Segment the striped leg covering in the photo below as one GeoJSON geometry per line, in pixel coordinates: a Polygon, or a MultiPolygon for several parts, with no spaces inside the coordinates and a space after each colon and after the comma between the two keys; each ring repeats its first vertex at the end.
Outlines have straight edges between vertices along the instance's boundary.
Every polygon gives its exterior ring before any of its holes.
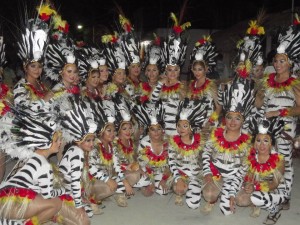
{"type": "Polygon", "coordinates": [[[280,204],[284,202],[285,198],[283,194],[278,193],[274,193],[266,192],[254,191],[256,192],[253,192],[250,198],[252,203],[256,206],[267,210],[268,212],[272,213],[276,213],[279,209],[280,204]]]}
{"type": "Polygon", "coordinates": [[[24,223],[20,220],[11,220],[2,218],[1,220],[0,218],[0,225],[23,225],[24,223]]]}
{"type": "Polygon", "coordinates": [[[190,182],[188,184],[188,189],[186,193],[186,202],[189,208],[194,209],[195,209],[199,208],[200,204],[201,196],[201,185],[199,181],[197,180],[190,180],[190,182]]]}
{"type": "Polygon", "coordinates": [[[219,205],[221,212],[225,215],[230,215],[233,213],[230,210],[230,201],[229,192],[231,188],[232,180],[233,179],[224,179],[223,182],[224,180],[222,187],[220,199],[220,203],[219,205]]]}

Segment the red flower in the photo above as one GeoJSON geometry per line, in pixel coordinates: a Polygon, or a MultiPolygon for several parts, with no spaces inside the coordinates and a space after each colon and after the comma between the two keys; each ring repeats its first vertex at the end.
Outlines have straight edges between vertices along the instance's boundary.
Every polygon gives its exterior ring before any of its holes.
{"type": "Polygon", "coordinates": [[[142,85],[143,90],[147,92],[151,92],[152,88],[149,84],[148,82],[143,82],[142,85]]]}
{"type": "Polygon", "coordinates": [[[7,94],[9,90],[8,86],[2,83],[0,85],[1,94],[0,92],[0,99],[3,99],[7,94]]]}
{"type": "Polygon", "coordinates": [[[45,88],[43,84],[40,84],[41,88],[41,90],[37,90],[32,84],[28,83],[27,82],[27,86],[31,89],[34,94],[40,98],[43,98],[45,95],[45,88]]]}
{"type": "Polygon", "coordinates": [[[221,176],[221,175],[218,170],[211,161],[210,163],[210,169],[212,173],[212,175],[218,178],[221,176]]]}
{"type": "Polygon", "coordinates": [[[171,86],[167,86],[164,84],[162,88],[162,92],[170,92],[177,91],[180,87],[180,83],[176,83],[176,84],[171,86]]]}
{"type": "Polygon", "coordinates": [[[74,86],[71,88],[67,89],[67,92],[70,93],[75,94],[79,94],[80,92],[80,90],[78,86],[74,86]]]}
{"type": "Polygon", "coordinates": [[[179,34],[183,31],[181,27],[179,26],[175,26],[174,25],[173,30],[176,34],[179,34]]]}
{"type": "Polygon", "coordinates": [[[143,103],[149,100],[149,97],[145,95],[142,95],[140,98],[140,102],[143,103]]]}
{"type": "Polygon", "coordinates": [[[238,69],[237,72],[239,76],[243,78],[247,78],[249,76],[249,72],[247,70],[245,66],[243,69],[238,69]]]}
{"type": "Polygon", "coordinates": [[[45,13],[41,13],[43,14],[40,14],[40,19],[45,22],[47,22],[51,17],[51,15],[45,13]]]}

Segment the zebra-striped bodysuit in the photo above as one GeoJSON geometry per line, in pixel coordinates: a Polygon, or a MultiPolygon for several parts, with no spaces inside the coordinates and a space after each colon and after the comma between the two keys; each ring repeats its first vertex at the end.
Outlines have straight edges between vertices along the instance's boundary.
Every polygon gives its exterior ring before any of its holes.
{"type": "Polygon", "coordinates": [[[200,134],[197,133],[193,135],[192,143],[189,145],[183,143],[179,135],[176,135],[170,138],[170,143],[168,151],[169,162],[169,166],[174,178],[175,183],[180,178],[187,183],[188,187],[186,194],[186,202],[189,208],[195,209],[200,206],[201,194],[201,178],[200,180],[201,172],[200,159],[201,143],[201,139],[200,134]]]}
{"type": "Polygon", "coordinates": [[[224,136],[224,128],[220,127],[212,131],[210,139],[206,144],[202,155],[203,159],[203,176],[210,174],[214,176],[221,175],[223,183],[221,190],[220,208],[223,214],[226,215],[233,214],[230,210],[230,202],[229,204],[231,186],[236,176],[242,177],[246,174],[247,168],[245,161],[249,153],[251,146],[251,137],[247,134],[241,134],[239,138],[235,141],[231,142],[227,141],[224,136]],[[212,167],[216,168],[219,173],[214,174],[212,167]]]}
{"type": "MultiPolygon", "coordinates": [[[[263,79],[263,85],[265,93],[264,102],[261,110],[265,112],[276,111],[281,109],[290,108],[296,106],[296,99],[293,88],[300,83],[299,78],[293,75],[286,81],[282,83],[277,83],[275,80],[275,74],[270,74],[263,79]]],[[[285,157],[285,171],[284,175],[285,181],[287,185],[287,198],[290,198],[293,181],[294,170],[292,163],[293,139],[296,133],[296,129],[297,117],[292,117],[288,116],[286,117],[282,117],[283,121],[285,122],[284,131],[289,137],[282,134],[279,138],[276,139],[277,151],[285,157]]]]}
{"type": "Polygon", "coordinates": [[[184,87],[182,83],[178,82],[175,84],[171,86],[165,86],[167,85],[160,83],[162,82],[158,82],[157,86],[156,86],[151,95],[151,101],[154,103],[160,99],[162,100],[163,106],[165,110],[165,116],[164,120],[165,124],[165,131],[167,135],[175,135],[177,134],[176,125],[176,116],[178,112],[178,107],[180,102],[183,98],[184,94],[184,87]]]}
{"type": "Polygon", "coordinates": [[[67,150],[59,164],[59,170],[64,176],[64,177],[66,184],[66,190],[67,188],[66,194],[70,195],[73,199],[75,204],[75,207],[78,208],[84,207],[89,217],[92,217],[93,214],[91,209],[89,205],[88,204],[83,202],[82,189],[82,178],[84,166],[84,151],[80,148],[76,146],[72,146],[67,150]]]}
{"type": "Polygon", "coordinates": [[[39,90],[35,89],[33,85],[28,82],[23,78],[14,86],[13,95],[14,93],[14,103],[15,107],[24,109],[29,108],[33,111],[38,111],[42,109],[45,110],[50,110],[51,101],[47,102],[46,102],[42,99],[45,95],[47,91],[45,87],[41,82],[40,85],[41,90],[39,90]]]}
{"type": "Polygon", "coordinates": [[[116,155],[113,151],[113,148],[110,144],[108,151],[105,149],[101,149],[105,147],[101,143],[100,139],[98,144],[97,142],[97,148],[93,149],[89,154],[89,173],[95,178],[106,183],[108,179],[114,179],[117,183],[117,193],[123,193],[125,189],[124,185],[120,178],[115,175],[117,175],[115,171],[121,171],[120,167],[119,162],[116,155]]]}
{"type": "Polygon", "coordinates": [[[147,134],[140,142],[140,144],[138,150],[138,160],[141,167],[144,172],[150,177],[151,182],[155,187],[155,191],[160,195],[168,194],[164,192],[160,185],[160,181],[164,180],[166,181],[170,179],[170,173],[168,163],[168,152],[167,147],[168,147],[167,143],[164,143],[162,147],[162,151],[160,154],[156,155],[153,151],[150,140],[149,136],[147,134]]]}
{"type": "MultiPolygon", "coordinates": [[[[63,188],[54,189],[53,184],[53,176],[54,178],[52,167],[45,157],[35,153],[33,153],[32,157],[26,160],[19,161],[7,177],[6,180],[1,183],[0,187],[0,191],[10,190],[10,188],[19,188],[23,189],[23,192],[27,190],[34,193],[41,195],[44,199],[48,199],[57,197],[65,193],[65,189],[63,188]]],[[[10,215],[10,210],[18,210],[21,208],[13,208],[11,207],[20,196],[16,199],[10,193],[9,196],[3,196],[5,202],[0,199],[0,203],[1,202],[6,204],[0,204],[0,217],[5,218],[8,212],[10,215]],[[11,200],[13,204],[8,204],[11,200]]],[[[24,200],[24,206],[29,203],[25,201],[30,201],[26,195],[21,196],[24,200]]],[[[22,205],[22,210],[27,211],[22,205]]],[[[17,213],[23,214],[18,211],[17,213]]],[[[22,218],[15,218],[18,219],[24,219],[22,218]]],[[[10,223],[9,221],[6,222],[10,223]]]]}

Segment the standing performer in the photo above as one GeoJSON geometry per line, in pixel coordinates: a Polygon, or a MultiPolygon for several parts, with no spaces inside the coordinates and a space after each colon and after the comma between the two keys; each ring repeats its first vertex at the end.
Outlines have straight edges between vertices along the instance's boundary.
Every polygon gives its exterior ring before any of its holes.
{"type": "Polygon", "coordinates": [[[292,162],[293,140],[296,133],[297,116],[300,116],[300,93],[299,78],[291,72],[294,64],[300,62],[300,34],[299,30],[300,22],[298,15],[294,21],[295,24],[289,27],[279,35],[278,41],[279,45],[273,62],[276,73],[267,74],[263,80],[261,93],[257,95],[258,97],[263,96],[265,97],[259,101],[262,102],[261,109],[267,118],[276,117],[282,117],[285,123],[284,130],[279,138],[276,139],[276,144],[278,148],[278,152],[284,156],[285,162],[285,170],[284,177],[287,184],[287,191],[286,196],[287,200],[284,209],[289,209],[289,201],[291,197],[291,192],[293,181],[293,176],[294,172],[292,162]]]}
{"type": "Polygon", "coordinates": [[[175,135],[170,138],[168,154],[169,158],[169,166],[174,178],[173,189],[176,195],[175,204],[182,206],[183,204],[183,194],[186,198],[186,203],[189,208],[196,209],[200,206],[201,194],[201,152],[203,148],[204,142],[201,137],[200,133],[196,133],[197,128],[202,126],[207,114],[207,106],[203,108],[197,99],[194,104],[190,104],[188,99],[186,98],[184,102],[179,106],[177,120],[177,129],[178,135],[175,135]]]}
{"type": "Polygon", "coordinates": [[[211,42],[210,36],[204,36],[203,38],[197,41],[190,56],[191,60],[191,69],[194,76],[195,80],[191,81],[187,93],[187,97],[191,100],[201,99],[201,102],[199,103],[208,105],[207,118],[204,124],[208,122],[217,124],[221,107],[217,101],[217,87],[214,81],[207,78],[206,76],[207,72],[211,71],[216,64],[216,58],[218,54],[215,51],[215,46],[211,42]]]}
{"type": "Polygon", "coordinates": [[[164,62],[166,63],[165,72],[166,78],[161,82],[159,82],[152,93],[150,100],[154,103],[160,99],[162,100],[165,110],[165,130],[167,135],[174,135],[177,133],[176,128],[176,121],[177,109],[181,100],[185,97],[185,93],[184,86],[179,80],[180,74],[180,68],[184,63],[186,54],[187,42],[186,38],[183,34],[185,29],[191,25],[189,22],[188,22],[180,26],[174,13],[171,13],[171,17],[174,22],[173,28],[168,38],[167,42],[164,42],[163,51],[164,62]]]}
{"type": "Polygon", "coordinates": [[[48,24],[44,20],[46,18],[41,16],[45,14],[43,9],[47,8],[50,13],[48,16],[49,18],[55,11],[50,8],[48,4],[44,7],[38,7],[39,11],[39,14],[42,19],[38,18],[32,19],[25,21],[24,30],[22,34],[18,43],[19,50],[18,55],[21,60],[22,60],[25,73],[25,78],[22,78],[15,86],[13,91],[14,95],[14,101],[15,107],[22,108],[30,108],[36,111],[42,109],[46,109],[50,107],[51,101],[49,101],[53,96],[52,92],[47,90],[43,83],[39,80],[42,72],[43,67],[44,51],[46,47],[48,40],[48,35],[49,29],[48,24]]]}

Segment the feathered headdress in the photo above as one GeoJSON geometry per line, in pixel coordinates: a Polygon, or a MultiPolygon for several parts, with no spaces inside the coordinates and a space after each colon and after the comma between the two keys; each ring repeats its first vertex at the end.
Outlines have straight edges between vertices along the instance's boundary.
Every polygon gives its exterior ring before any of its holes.
{"type": "Polygon", "coordinates": [[[222,97],[223,107],[226,113],[231,112],[237,112],[241,113],[244,117],[245,118],[249,115],[253,107],[254,101],[255,101],[254,92],[254,82],[251,80],[239,78],[240,77],[235,77],[232,82],[233,83],[227,83],[224,87],[223,94],[222,92],[222,97]]]}
{"type": "Polygon", "coordinates": [[[46,56],[45,65],[44,69],[45,69],[46,76],[53,81],[59,81],[61,71],[66,64],[78,64],[77,57],[76,59],[74,47],[71,43],[53,43],[55,44],[50,44],[47,49],[46,56]]]}
{"type": "Polygon", "coordinates": [[[79,50],[77,50],[77,57],[79,64],[78,69],[79,67],[79,72],[81,79],[82,82],[86,82],[87,79],[92,71],[98,71],[98,67],[99,67],[97,60],[95,60],[92,56],[87,54],[87,52],[81,49],[79,50]]]}
{"type": "Polygon", "coordinates": [[[5,153],[14,158],[24,159],[29,157],[36,149],[48,149],[51,147],[53,135],[58,129],[57,122],[58,124],[57,118],[50,114],[40,113],[34,113],[27,111],[14,111],[14,115],[12,114],[7,114],[0,120],[2,121],[0,143],[5,153]]]}
{"type": "Polygon", "coordinates": [[[121,15],[119,15],[119,20],[124,32],[121,36],[121,43],[124,53],[126,61],[126,65],[127,67],[131,65],[132,64],[140,63],[140,57],[139,42],[133,31],[132,26],[129,20],[123,16],[121,15]]]}
{"type": "Polygon", "coordinates": [[[102,49],[101,51],[100,49],[95,47],[88,46],[81,49],[85,52],[85,54],[89,56],[93,59],[97,61],[98,65],[101,66],[106,65],[106,60],[105,56],[102,49]]]}
{"type": "Polygon", "coordinates": [[[116,32],[112,35],[106,35],[102,36],[103,52],[107,62],[111,74],[112,74],[118,69],[126,69],[126,65],[124,53],[117,33],[116,32]]]}
{"type": "Polygon", "coordinates": [[[78,98],[75,98],[69,97],[69,100],[72,106],[72,109],[65,112],[65,116],[62,120],[61,125],[63,128],[63,133],[64,133],[63,137],[69,142],[75,141],[77,142],[83,140],[84,137],[88,134],[93,134],[96,132],[97,126],[93,119],[93,116],[88,108],[86,103],[78,98]]]}
{"type": "Polygon", "coordinates": [[[90,99],[88,99],[89,103],[89,106],[91,110],[91,114],[93,115],[93,119],[97,125],[97,129],[96,132],[97,134],[103,132],[104,129],[108,123],[113,124],[114,124],[115,120],[115,118],[106,114],[103,108],[103,103],[100,101],[93,101],[90,99]]]}
{"type": "Polygon", "coordinates": [[[173,28],[168,37],[167,41],[164,42],[162,51],[164,59],[166,65],[175,65],[182,66],[184,63],[186,55],[187,44],[187,40],[182,35],[186,28],[191,26],[192,25],[188,22],[181,25],[179,24],[177,19],[174,13],[171,13],[171,18],[174,22],[174,24],[173,28]]]}
{"type": "Polygon", "coordinates": [[[38,62],[43,63],[44,53],[48,40],[48,35],[50,27],[49,26],[49,20],[52,15],[56,14],[56,11],[52,9],[49,5],[45,4],[41,4],[37,9],[39,16],[38,18],[26,20],[24,26],[23,24],[24,29],[18,42],[18,48],[19,46],[18,54],[19,58],[23,61],[24,65],[25,65],[31,62],[38,62]]]}
{"type": "Polygon", "coordinates": [[[212,41],[211,37],[209,36],[203,36],[203,38],[198,40],[197,42],[196,42],[191,54],[190,59],[192,63],[196,61],[204,61],[206,65],[210,68],[216,65],[216,58],[218,54],[215,50],[215,46],[211,43],[212,41]]]}
{"type": "Polygon", "coordinates": [[[150,127],[151,125],[155,125],[160,124],[164,129],[164,121],[165,111],[163,107],[162,103],[160,100],[156,102],[155,105],[148,102],[144,102],[143,104],[139,105],[135,105],[132,110],[132,111],[141,125],[142,125],[145,127],[150,127]]]}
{"type": "Polygon", "coordinates": [[[116,129],[118,132],[123,123],[130,122],[131,122],[131,115],[130,111],[131,107],[130,108],[130,103],[126,101],[126,100],[124,97],[117,93],[112,99],[113,103],[114,101],[115,119],[115,123],[116,129]]]}
{"type": "Polygon", "coordinates": [[[164,63],[162,55],[161,41],[159,37],[154,33],[154,39],[147,47],[145,51],[145,60],[143,66],[144,70],[147,66],[148,65],[157,65],[158,68],[161,72],[165,63],[164,63]]]}
{"type": "Polygon", "coordinates": [[[260,26],[264,19],[264,11],[260,11],[258,15],[257,20],[251,20],[249,23],[249,28],[247,29],[245,37],[237,43],[237,47],[238,51],[237,58],[236,74],[242,78],[246,78],[251,74],[252,68],[256,65],[263,65],[263,55],[261,41],[262,36],[265,34],[264,27],[260,26]]]}
{"type": "Polygon", "coordinates": [[[289,26],[286,30],[279,34],[278,41],[277,53],[280,54],[286,54],[291,61],[296,63],[300,63],[300,21],[298,16],[296,13],[293,25],[289,26]]]}
{"type": "Polygon", "coordinates": [[[269,119],[265,118],[259,118],[255,120],[252,121],[251,126],[249,126],[250,130],[253,135],[260,134],[268,134],[271,138],[273,142],[278,138],[279,138],[284,128],[284,121],[279,117],[274,117],[269,119]]]}
{"type": "Polygon", "coordinates": [[[2,71],[1,71],[5,65],[7,61],[6,62],[5,46],[4,39],[3,41],[3,36],[0,36],[0,75],[2,75],[2,71]]]}
{"type": "Polygon", "coordinates": [[[207,106],[203,107],[203,104],[201,104],[201,100],[190,101],[187,97],[180,104],[178,108],[178,113],[176,117],[176,122],[177,124],[179,120],[187,120],[189,123],[194,133],[198,129],[202,128],[203,124],[204,123],[207,116],[207,106]]]}

